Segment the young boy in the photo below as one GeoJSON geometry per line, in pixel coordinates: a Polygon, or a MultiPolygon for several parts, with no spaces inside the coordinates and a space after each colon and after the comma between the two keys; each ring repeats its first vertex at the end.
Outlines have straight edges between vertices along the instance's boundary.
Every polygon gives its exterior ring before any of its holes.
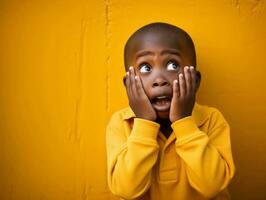
{"type": "Polygon", "coordinates": [[[130,106],[113,114],[107,128],[106,134],[108,171],[108,184],[112,193],[123,199],[162,200],[187,200],[210,199],[229,199],[229,195],[226,189],[235,172],[231,149],[229,125],[218,110],[212,107],[199,105],[195,101],[196,94],[201,78],[200,72],[196,70],[196,55],[193,41],[185,31],[175,26],[164,23],[153,23],[145,26],[136,31],[127,41],[124,51],[124,59],[126,70],[124,81],[130,106]]]}

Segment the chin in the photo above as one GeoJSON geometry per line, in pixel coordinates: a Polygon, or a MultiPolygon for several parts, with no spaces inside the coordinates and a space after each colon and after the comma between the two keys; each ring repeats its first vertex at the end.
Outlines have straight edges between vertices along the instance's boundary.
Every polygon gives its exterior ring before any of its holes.
{"type": "Polygon", "coordinates": [[[165,112],[160,111],[162,112],[158,111],[157,114],[158,119],[169,119],[169,111],[163,111],[165,112]]]}

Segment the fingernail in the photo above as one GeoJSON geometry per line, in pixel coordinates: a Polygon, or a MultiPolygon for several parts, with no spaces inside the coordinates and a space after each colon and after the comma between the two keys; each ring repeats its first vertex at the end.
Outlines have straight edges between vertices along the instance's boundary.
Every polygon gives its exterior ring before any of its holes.
{"type": "Polygon", "coordinates": [[[138,79],[137,75],[136,77],[135,75],[135,79],[138,79]]]}
{"type": "Polygon", "coordinates": [[[178,80],[174,80],[174,84],[178,83],[178,80]]]}
{"type": "Polygon", "coordinates": [[[130,65],[129,70],[131,70],[132,72],[133,68],[132,65],[131,67],[130,65]]]}
{"type": "Polygon", "coordinates": [[[127,77],[129,74],[129,72],[126,72],[127,77]]]}
{"type": "Polygon", "coordinates": [[[193,70],[194,68],[194,66],[190,66],[190,70],[193,70]]]}

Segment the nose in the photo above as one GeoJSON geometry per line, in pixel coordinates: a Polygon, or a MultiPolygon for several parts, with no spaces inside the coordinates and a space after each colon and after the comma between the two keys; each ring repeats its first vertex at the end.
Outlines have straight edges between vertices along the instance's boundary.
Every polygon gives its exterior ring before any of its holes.
{"type": "Polygon", "coordinates": [[[157,87],[160,86],[158,87],[166,86],[170,85],[168,81],[162,77],[159,77],[155,78],[155,79],[152,85],[153,87],[157,87]]]}

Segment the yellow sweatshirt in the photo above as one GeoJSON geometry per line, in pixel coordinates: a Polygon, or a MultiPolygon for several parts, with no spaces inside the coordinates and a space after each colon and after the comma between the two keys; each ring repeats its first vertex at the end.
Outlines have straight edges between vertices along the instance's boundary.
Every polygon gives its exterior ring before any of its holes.
{"type": "Polygon", "coordinates": [[[106,134],[107,153],[108,183],[111,192],[123,199],[154,200],[172,200],[231,199],[226,189],[235,172],[231,149],[230,134],[229,125],[219,111],[215,108],[199,105],[196,102],[191,116],[179,120],[171,124],[173,130],[172,134],[167,139],[160,131],[160,124],[147,120],[136,118],[133,112],[129,107],[114,113],[107,127],[106,134]]]}

